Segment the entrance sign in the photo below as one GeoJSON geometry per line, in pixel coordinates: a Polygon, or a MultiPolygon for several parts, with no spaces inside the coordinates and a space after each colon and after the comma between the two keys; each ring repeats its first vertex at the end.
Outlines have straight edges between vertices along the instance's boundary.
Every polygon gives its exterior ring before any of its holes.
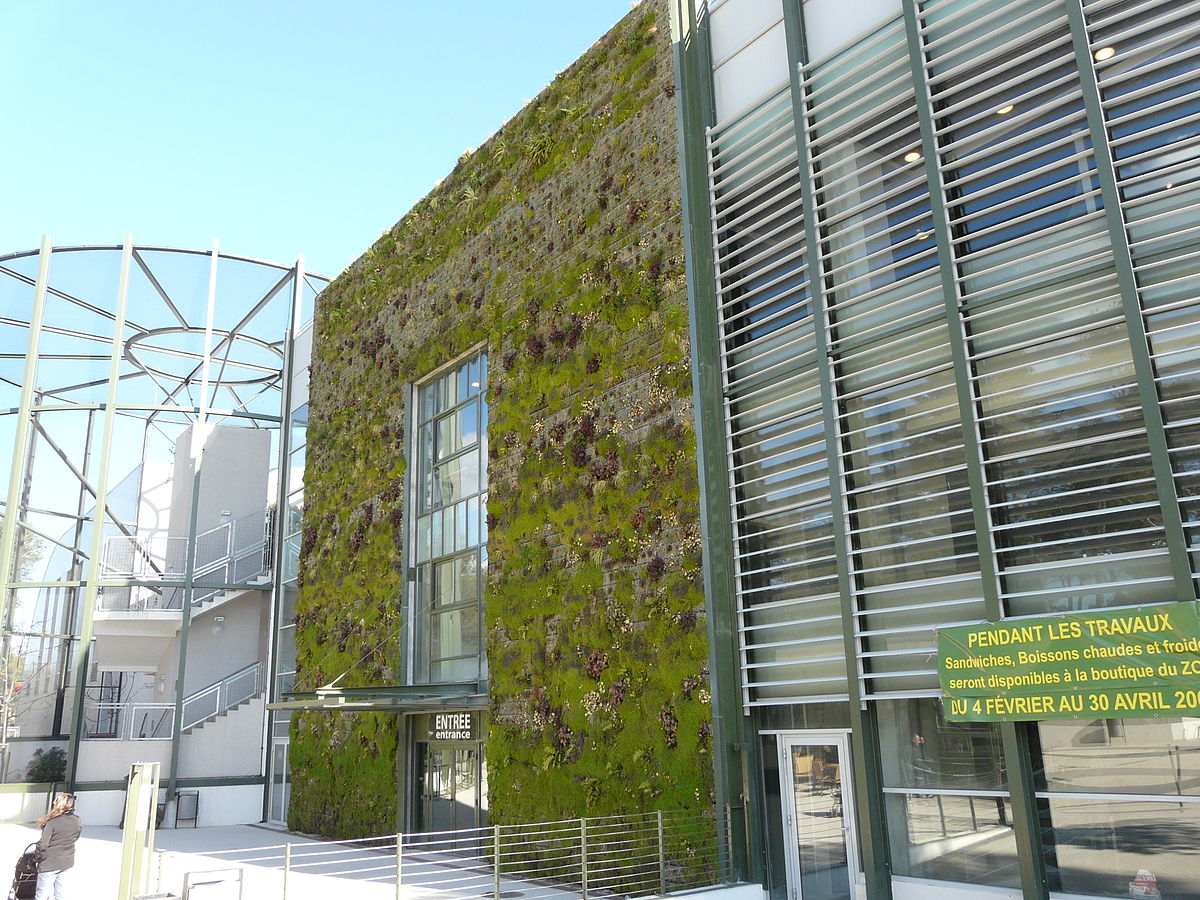
{"type": "Polygon", "coordinates": [[[939,670],[947,721],[1006,721],[1075,718],[1094,719],[1200,715],[1200,602],[1190,601],[1111,611],[1097,611],[940,629],[938,638],[939,670]]]}
{"type": "Polygon", "coordinates": [[[477,741],[482,739],[477,712],[464,711],[460,712],[434,713],[426,715],[417,724],[417,741],[477,741]]]}

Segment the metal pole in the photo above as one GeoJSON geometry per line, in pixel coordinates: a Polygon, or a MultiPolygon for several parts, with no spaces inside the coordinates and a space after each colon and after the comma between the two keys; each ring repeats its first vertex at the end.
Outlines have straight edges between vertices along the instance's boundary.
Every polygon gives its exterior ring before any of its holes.
{"type": "Polygon", "coordinates": [[[581,880],[582,896],[583,900],[587,900],[588,896],[588,869],[587,856],[588,852],[587,839],[587,828],[586,819],[580,818],[580,843],[581,865],[581,880]]]}
{"type": "MultiPolygon", "coordinates": [[[[731,516],[720,341],[715,284],[706,127],[715,122],[708,15],[699,0],[676,0],[671,4],[674,81],[687,87],[676,94],[676,125],[681,138],[681,191],[689,317],[696,443],[699,466],[702,534],[704,541],[704,595],[709,599],[707,620],[712,699],[713,758],[716,807],[753,805],[751,814],[735,821],[739,830],[718,841],[719,863],[736,880],[761,881],[760,828],[756,794],[745,790],[753,757],[743,750],[743,690],[735,588],[734,533],[731,516]],[[742,825],[753,827],[755,833],[747,834],[742,825]]],[[[718,829],[735,825],[733,816],[717,820],[718,829]]]]}
{"type": "Polygon", "coordinates": [[[499,900],[501,892],[501,871],[500,867],[501,849],[500,826],[495,824],[494,829],[494,888],[493,897],[499,900]]]}
{"type": "Polygon", "coordinates": [[[28,433],[32,423],[31,411],[37,372],[38,359],[52,248],[49,236],[43,236],[39,256],[39,265],[30,315],[29,334],[17,416],[4,518],[0,521],[0,621],[7,623],[10,610],[9,596],[14,579],[14,569],[17,520],[16,516],[26,461],[24,451],[28,441],[28,433]]]}
{"type": "Polygon", "coordinates": [[[1116,159],[1110,140],[1099,79],[1089,40],[1087,16],[1082,0],[1071,0],[1065,4],[1094,156],[1095,174],[1104,203],[1105,222],[1111,246],[1116,278],[1119,286],[1131,357],[1163,522],[1164,541],[1169,557],[1177,601],[1186,602],[1196,598],[1182,516],[1162,410],[1155,363],[1142,307],[1128,229],[1121,206],[1121,191],[1117,181],[1116,159]]]}
{"type": "MultiPolygon", "coordinates": [[[[304,259],[302,255],[297,258],[293,271],[292,300],[284,343],[278,455],[274,523],[270,535],[270,542],[265,551],[271,563],[270,576],[269,628],[268,655],[264,663],[262,689],[267,692],[268,701],[280,700],[275,677],[279,651],[281,617],[280,612],[285,599],[284,555],[289,492],[295,487],[289,475],[289,460],[292,447],[292,410],[295,361],[295,334],[300,325],[304,280],[304,259]]],[[[272,710],[264,718],[261,766],[271,785],[276,762],[273,753],[276,723],[282,714],[272,710]]],[[[263,818],[267,820],[272,799],[270,787],[263,794],[263,818]]],[[[286,770],[290,741],[285,744],[283,766],[286,770]]],[[[286,824],[288,814],[281,804],[281,818],[286,824]]]]}
{"type": "Polygon", "coordinates": [[[660,893],[664,895],[667,893],[666,872],[665,835],[663,817],[663,811],[656,811],[658,848],[660,883],[660,893]]]}
{"type": "MultiPolygon", "coordinates": [[[[133,252],[132,236],[127,234],[122,248],[111,346],[94,493],[95,499],[94,514],[80,627],[78,631],[78,646],[74,671],[73,718],[68,746],[67,781],[70,790],[74,791],[78,765],[88,673],[92,658],[93,618],[98,597],[99,582],[103,575],[101,563],[108,505],[107,501],[112,464],[111,458],[116,428],[116,409],[118,401],[121,366],[124,348],[123,333],[126,326],[126,312],[133,252]]],[[[156,791],[160,772],[156,768],[154,778],[156,791]]]]}
{"type": "Polygon", "coordinates": [[[126,797],[120,873],[117,900],[130,900],[135,894],[144,892],[148,883],[147,855],[153,852],[153,836],[156,824],[156,802],[159,780],[159,763],[135,763],[131,768],[126,797]]]}
{"type": "Polygon", "coordinates": [[[288,894],[291,857],[291,843],[285,843],[283,879],[283,900],[287,900],[288,894]]]}
{"type": "Polygon", "coordinates": [[[402,851],[403,833],[397,833],[396,840],[396,888],[395,892],[396,900],[400,900],[401,896],[403,867],[403,856],[402,851]]]}
{"type": "Polygon", "coordinates": [[[177,826],[178,819],[175,794],[179,775],[183,724],[183,706],[187,667],[187,651],[194,595],[199,507],[202,479],[203,454],[209,430],[208,419],[210,403],[210,365],[213,348],[213,336],[219,257],[218,242],[214,239],[210,262],[204,347],[197,417],[192,426],[190,447],[192,479],[185,565],[184,590],[179,637],[170,763],[166,797],[167,807],[176,809],[174,821],[177,826]]]}

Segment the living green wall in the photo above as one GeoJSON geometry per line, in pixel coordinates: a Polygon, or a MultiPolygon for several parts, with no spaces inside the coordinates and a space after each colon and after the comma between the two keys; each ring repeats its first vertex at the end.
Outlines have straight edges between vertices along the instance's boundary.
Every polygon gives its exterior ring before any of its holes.
{"type": "MultiPolygon", "coordinates": [[[[316,312],[297,640],[297,690],[400,683],[405,452],[405,387],[483,343],[489,353],[489,572],[485,592],[489,686],[487,754],[491,817],[501,822],[710,806],[712,789],[701,551],[669,25],[665,1],[645,0],[482,147],[460,158],[453,172],[322,294],[316,312]]],[[[397,715],[311,712],[295,714],[291,734],[293,785],[289,821],[293,828],[340,837],[395,831],[397,715]]]]}

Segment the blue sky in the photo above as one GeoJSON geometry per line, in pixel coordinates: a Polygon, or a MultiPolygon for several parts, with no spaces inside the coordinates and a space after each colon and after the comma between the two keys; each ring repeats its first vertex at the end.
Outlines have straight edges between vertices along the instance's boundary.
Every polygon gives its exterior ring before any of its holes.
{"type": "Polygon", "coordinates": [[[467,0],[433,3],[410,0],[213,0],[201,4],[176,0],[0,0],[0,87],[5,98],[6,139],[0,143],[0,253],[36,247],[45,232],[58,244],[118,244],[129,231],[137,243],[208,248],[215,237],[224,251],[284,262],[303,254],[310,270],[332,275],[353,260],[452,168],[461,152],[479,144],[630,10],[630,0],[467,0]]]}

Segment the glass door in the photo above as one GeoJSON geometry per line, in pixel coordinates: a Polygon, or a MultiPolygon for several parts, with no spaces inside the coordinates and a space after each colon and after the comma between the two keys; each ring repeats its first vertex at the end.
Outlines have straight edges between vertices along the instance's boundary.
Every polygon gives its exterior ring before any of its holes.
{"type": "Polygon", "coordinates": [[[853,810],[848,734],[829,732],[800,732],[780,735],[779,747],[781,788],[789,893],[794,900],[853,900],[859,868],[853,810]]]}
{"type": "Polygon", "coordinates": [[[272,746],[271,773],[268,821],[273,824],[286,825],[287,814],[290,791],[290,772],[288,760],[289,739],[274,739],[272,746]]]}
{"type": "Polygon", "coordinates": [[[417,833],[451,831],[477,828],[486,823],[486,813],[481,809],[479,752],[475,745],[466,747],[456,744],[432,744],[417,742],[419,801],[417,823],[417,833]]]}

